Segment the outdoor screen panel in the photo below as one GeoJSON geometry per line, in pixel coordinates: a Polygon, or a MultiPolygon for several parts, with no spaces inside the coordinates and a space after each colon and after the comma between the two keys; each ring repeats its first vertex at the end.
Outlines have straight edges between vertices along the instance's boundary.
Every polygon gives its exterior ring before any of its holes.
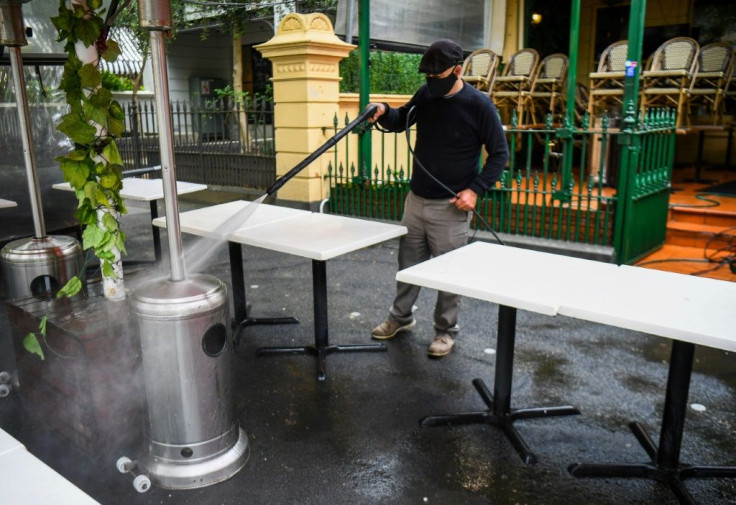
{"type": "MultiPolygon", "coordinates": [[[[24,62],[35,62],[39,60],[48,61],[57,60],[63,62],[68,57],[62,43],[57,42],[58,34],[56,29],[51,21],[51,17],[56,16],[58,12],[58,2],[49,0],[33,0],[22,5],[24,25],[32,29],[32,35],[26,37],[27,45],[21,47],[21,52],[24,62]]],[[[2,59],[8,61],[7,48],[3,47],[2,54],[2,59]]]]}
{"type": "MultiPolygon", "coordinates": [[[[486,0],[370,0],[370,39],[375,42],[385,42],[393,45],[426,47],[436,40],[443,38],[455,39],[467,52],[483,47],[484,41],[485,13],[486,0]]],[[[335,30],[337,34],[345,36],[346,32],[348,3],[352,1],[353,29],[353,44],[359,35],[358,10],[359,0],[339,0],[338,5],[335,30]]]]}

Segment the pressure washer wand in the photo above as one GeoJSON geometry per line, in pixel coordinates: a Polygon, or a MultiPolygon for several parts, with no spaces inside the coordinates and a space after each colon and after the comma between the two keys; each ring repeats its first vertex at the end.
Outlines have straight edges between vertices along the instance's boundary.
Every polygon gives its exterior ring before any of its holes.
{"type": "Polygon", "coordinates": [[[289,180],[306,167],[327,150],[332,147],[347,134],[374,114],[376,110],[375,106],[366,109],[356,118],[348,124],[334,136],[285,174],[275,181],[273,185],[266,190],[266,195],[271,195],[279,189],[289,180]]]}

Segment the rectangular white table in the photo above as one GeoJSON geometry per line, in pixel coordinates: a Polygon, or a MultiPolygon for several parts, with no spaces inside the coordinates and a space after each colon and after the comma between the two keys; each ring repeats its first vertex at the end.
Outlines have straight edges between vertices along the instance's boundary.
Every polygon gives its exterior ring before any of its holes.
{"type": "Polygon", "coordinates": [[[14,201],[4,199],[0,199],[0,208],[8,208],[17,206],[17,203],[14,201]]]}
{"type": "MultiPolygon", "coordinates": [[[[484,412],[427,418],[430,424],[452,424],[456,422],[484,422],[501,427],[513,443],[517,435],[509,435],[508,428],[516,413],[509,410],[506,404],[499,406],[499,388],[510,395],[514,327],[504,315],[504,304],[549,315],[562,315],[666,337],[673,340],[659,446],[658,448],[637,422],[630,424],[631,429],[652,460],[652,464],[573,464],[568,469],[574,477],[621,477],[650,478],[667,484],[682,504],[690,505],[696,503],[681,482],[687,478],[710,477],[736,477],[736,467],[683,465],[679,460],[695,344],[736,352],[736,312],[732,309],[736,298],[736,283],[627,266],[620,266],[491,244],[475,243],[399,272],[397,280],[499,303],[499,321],[495,401],[479,379],[472,381],[490,409],[484,412]]],[[[524,458],[524,452],[517,441],[514,446],[524,458]]]]}
{"type": "Polygon", "coordinates": [[[650,458],[651,463],[623,464],[601,464],[579,463],[570,466],[570,472],[574,477],[647,478],[666,483],[681,504],[691,505],[697,503],[683,484],[684,480],[694,478],[736,478],[736,467],[691,465],[680,462],[680,453],[685,421],[695,345],[703,345],[736,353],[736,283],[622,265],[614,283],[603,289],[599,286],[585,294],[577,292],[570,293],[559,309],[558,314],[643,332],[672,339],[672,345],[664,405],[658,447],[638,422],[629,423],[629,427],[650,458]]]}
{"type": "MultiPolygon", "coordinates": [[[[313,345],[293,347],[268,347],[259,349],[258,355],[297,354],[308,354],[317,357],[317,378],[321,381],[326,378],[325,367],[325,357],[334,352],[375,351],[386,351],[385,344],[347,345],[329,344],[326,267],[327,260],[401,236],[407,232],[404,226],[334,215],[297,211],[261,204],[252,217],[236,230],[222,234],[221,238],[231,243],[253,246],[312,259],[315,340],[313,345]],[[266,211],[261,223],[250,221],[257,220],[260,213],[266,211]],[[281,214],[277,220],[273,218],[276,212],[281,214]]],[[[213,227],[211,222],[201,226],[189,217],[190,212],[180,213],[181,230],[186,232],[204,236],[213,236],[213,227]]],[[[226,211],[220,208],[213,212],[222,214],[226,211]]],[[[231,267],[238,267],[233,262],[231,255],[231,267]]],[[[231,254],[235,247],[230,247],[231,254]]]]}
{"type": "MultiPolygon", "coordinates": [[[[147,179],[131,177],[123,179],[123,186],[120,192],[120,196],[124,199],[149,202],[151,216],[152,220],[158,218],[158,200],[164,199],[163,183],[162,179],[158,178],[154,179],[147,179]]],[[[177,195],[189,194],[207,189],[207,185],[177,181],[176,185],[177,195]]],[[[161,243],[159,230],[154,226],[152,227],[155,261],[158,265],[161,259],[161,243]]],[[[73,191],[69,182],[54,184],[52,188],[65,191],[73,191]]]]}
{"type": "Polygon", "coordinates": [[[0,428],[0,502],[4,505],[82,505],[98,503],[85,493],[33,455],[18,441],[0,428]]]}
{"type": "Polygon", "coordinates": [[[476,242],[399,272],[395,275],[398,281],[450,292],[499,304],[494,390],[492,395],[482,379],[476,378],[471,382],[488,408],[483,411],[425,417],[420,421],[423,426],[482,423],[500,428],[525,463],[534,464],[537,458],[512,424],[517,420],[544,417],[574,415],[580,414],[579,410],[570,406],[511,409],[511,396],[517,308],[552,316],[556,316],[563,291],[592,278],[600,278],[602,282],[613,276],[617,268],[611,264],[592,262],[566,256],[549,254],[540,261],[538,252],[512,247],[476,242]]]}

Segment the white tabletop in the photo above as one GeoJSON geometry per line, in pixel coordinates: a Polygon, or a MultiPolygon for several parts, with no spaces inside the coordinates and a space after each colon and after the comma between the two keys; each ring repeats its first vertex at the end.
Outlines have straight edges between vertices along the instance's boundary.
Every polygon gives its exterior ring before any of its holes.
{"type": "Polygon", "coordinates": [[[24,505],[28,504],[41,505],[85,505],[98,503],[78,488],[25,449],[23,445],[5,432],[0,429],[0,495],[0,502],[4,505],[24,505]]]}
{"type": "MultiPolygon", "coordinates": [[[[240,200],[220,204],[180,213],[180,231],[184,233],[224,240],[228,239],[234,232],[309,213],[309,211],[294,209],[266,204],[257,204],[240,200]]],[[[153,225],[166,228],[166,217],[161,217],[153,220],[153,225]]]]}
{"type": "MultiPolygon", "coordinates": [[[[123,178],[123,186],[120,192],[121,198],[140,201],[150,201],[164,199],[163,184],[162,179],[144,179],[143,178],[123,178]]],[[[177,181],[176,184],[178,195],[186,194],[204,190],[208,186],[201,184],[177,181]]],[[[56,189],[68,191],[73,191],[69,182],[54,184],[52,187],[56,189]]]]}
{"type": "Polygon", "coordinates": [[[729,351],[736,351],[736,283],[726,281],[630,266],[621,266],[614,285],[600,286],[586,294],[581,292],[570,293],[566,300],[559,309],[559,314],[629,329],[729,351]]]}
{"type": "Polygon", "coordinates": [[[613,277],[618,269],[615,265],[554,254],[545,253],[524,249],[481,242],[476,242],[399,272],[395,275],[398,281],[424,286],[547,315],[556,315],[565,292],[589,283],[592,278],[601,283],[613,277]]]}
{"type": "Polygon", "coordinates": [[[234,233],[231,238],[232,241],[307,258],[314,260],[326,260],[398,237],[407,233],[405,226],[335,215],[316,213],[307,213],[286,219],[234,233]]]}
{"type": "MultiPolygon", "coordinates": [[[[334,215],[323,214],[269,205],[237,201],[180,213],[180,228],[182,232],[254,246],[316,260],[326,260],[403,235],[407,231],[404,226],[334,215]],[[249,205],[255,205],[255,211],[249,212],[249,205]]],[[[155,226],[165,226],[165,217],[152,220],[155,226]]]]}
{"type": "Polygon", "coordinates": [[[2,199],[0,199],[0,208],[5,208],[14,207],[18,204],[14,201],[2,199]]]}
{"type": "Polygon", "coordinates": [[[623,266],[486,243],[474,243],[397,273],[397,280],[463,295],[549,315],[562,315],[736,352],[736,283],[629,266],[623,266]]]}

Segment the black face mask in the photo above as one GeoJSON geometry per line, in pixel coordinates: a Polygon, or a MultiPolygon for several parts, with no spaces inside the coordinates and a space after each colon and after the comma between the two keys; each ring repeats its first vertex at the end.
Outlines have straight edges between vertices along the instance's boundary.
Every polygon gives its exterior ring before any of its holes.
{"type": "Polygon", "coordinates": [[[436,98],[441,98],[448,94],[457,80],[457,75],[453,72],[444,78],[432,77],[426,77],[427,87],[430,95],[436,98]]]}

